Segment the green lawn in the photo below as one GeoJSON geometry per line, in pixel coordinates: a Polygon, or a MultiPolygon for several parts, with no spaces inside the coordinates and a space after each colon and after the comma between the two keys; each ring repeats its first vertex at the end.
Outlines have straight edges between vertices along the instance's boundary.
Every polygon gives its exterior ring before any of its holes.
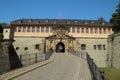
{"type": "Polygon", "coordinates": [[[100,68],[100,70],[104,70],[105,72],[105,76],[107,79],[108,80],[120,80],[120,69],[110,68],[100,68]]]}

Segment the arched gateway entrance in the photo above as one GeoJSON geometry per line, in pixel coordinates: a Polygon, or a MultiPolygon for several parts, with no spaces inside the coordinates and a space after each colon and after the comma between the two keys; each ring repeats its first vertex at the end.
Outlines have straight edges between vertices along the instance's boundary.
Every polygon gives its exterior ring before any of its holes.
{"type": "Polygon", "coordinates": [[[62,53],[60,52],[64,53],[65,51],[65,46],[63,42],[59,42],[56,46],[56,52],[59,53],[59,52],[62,53]]]}

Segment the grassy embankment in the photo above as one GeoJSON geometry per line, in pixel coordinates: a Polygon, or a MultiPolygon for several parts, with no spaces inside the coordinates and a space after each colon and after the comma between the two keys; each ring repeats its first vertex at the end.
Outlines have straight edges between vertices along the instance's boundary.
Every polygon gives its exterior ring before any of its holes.
{"type": "Polygon", "coordinates": [[[100,68],[100,70],[104,70],[105,72],[105,76],[107,79],[108,80],[120,80],[120,69],[110,68],[100,68]]]}

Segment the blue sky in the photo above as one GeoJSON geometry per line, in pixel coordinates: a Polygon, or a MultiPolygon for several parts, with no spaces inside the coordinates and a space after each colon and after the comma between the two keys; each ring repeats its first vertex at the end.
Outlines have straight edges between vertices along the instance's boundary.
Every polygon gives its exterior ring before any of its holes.
{"type": "Polygon", "coordinates": [[[90,19],[95,20],[99,18],[99,17],[103,17],[108,22],[111,17],[111,16],[115,11],[117,3],[118,5],[119,0],[0,0],[0,22],[5,22],[9,23],[9,22],[17,19],[26,18],[43,18],[54,19],[58,18],[67,19],[90,19]]]}

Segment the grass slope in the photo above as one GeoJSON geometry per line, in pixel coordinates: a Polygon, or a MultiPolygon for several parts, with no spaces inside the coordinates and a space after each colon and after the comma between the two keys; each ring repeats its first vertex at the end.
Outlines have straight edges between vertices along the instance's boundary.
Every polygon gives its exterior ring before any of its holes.
{"type": "Polygon", "coordinates": [[[104,70],[105,72],[105,76],[107,80],[120,80],[120,69],[110,68],[100,68],[100,70],[104,70]]]}

